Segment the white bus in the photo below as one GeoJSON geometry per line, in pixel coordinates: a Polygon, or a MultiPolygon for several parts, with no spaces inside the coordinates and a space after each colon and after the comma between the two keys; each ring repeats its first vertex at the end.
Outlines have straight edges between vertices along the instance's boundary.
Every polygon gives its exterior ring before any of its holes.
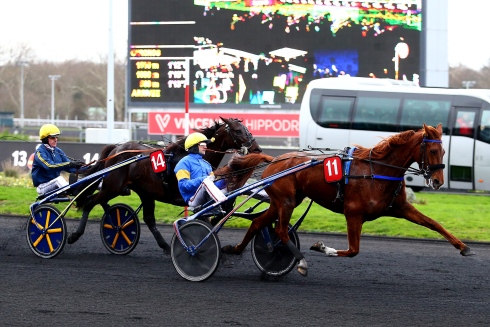
{"type": "MultiPolygon", "coordinates": [[[[412,129],[419,130],[424,123],[434,126],[442,122],[444,133],[442,139],[446,153],[444,160],[445,187],[453,189],[480,190],[490,191],[490,90],[430,88],[420,87],[412,83],[395,80],[351,77],[341,77],[314,80],[309,84],[303,99],[300,112],[300,150],[308,147],[340,149],[357,144],[367,147],[372,147],[385,137],[401,131],[412,129]]],[[[406,185],[420,191],[425,185],[422,177],[407,174],[405,178],[406,185]]],[[[415,163],[414,168],[419,168],[415,163]]]]}

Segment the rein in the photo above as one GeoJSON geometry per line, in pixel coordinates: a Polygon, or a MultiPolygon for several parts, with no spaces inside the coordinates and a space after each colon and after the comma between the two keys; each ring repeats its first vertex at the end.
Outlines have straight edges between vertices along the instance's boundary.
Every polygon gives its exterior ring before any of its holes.
{"type": "Polygon", "coordinates": [[[372,149],[370,150],[369,155],[369,159],[354,157],[353,158],[369,162],[370,164],[371,175],[367,175],[347,176],[345,177],[354,178],[367,178],[387,180],[398,181],[403,181],[404,177],[395,177],[379,175],[372,174],[373,170],[372,163],[392,168],[400,169],[415,175],[423,175],[424,179],[429,179],[436,171],[445,168],[445,164],[427,165],[426,169],[424,169],[424,166],[426,154],[425,147],[426,149],[426,143],[442,143],[442,140],[437,140],[427,139],[424,137],[421,144],[421,151],[423,154],[422,160],[420,164],[418,170],[411,167],[407,168],[384,163],[379,161],[373,161],[371,158],[372,149]]]}

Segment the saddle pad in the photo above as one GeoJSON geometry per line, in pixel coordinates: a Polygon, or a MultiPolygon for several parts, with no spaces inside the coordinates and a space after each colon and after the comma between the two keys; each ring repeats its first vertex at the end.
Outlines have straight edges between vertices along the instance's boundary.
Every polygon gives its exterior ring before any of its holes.
{"type": "Polygon", "coordinates": [[[150,161],[152,166],[153,172],[158,173],[166,171],[167,167],[165,156],[163,150],[157,150],[150,153],[150,161]]]}

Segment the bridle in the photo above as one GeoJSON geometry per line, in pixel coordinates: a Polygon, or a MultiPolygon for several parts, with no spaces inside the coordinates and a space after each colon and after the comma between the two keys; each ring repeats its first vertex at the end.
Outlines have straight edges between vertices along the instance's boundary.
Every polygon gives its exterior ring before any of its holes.
{"type": "Polygon", "coordinates": [[[239,143],[239,141],[235,135],[234,132],[226,122],[225,127],[225,129],[226,133],[230,135],[233,141],[241,151],[243,154],[247,154],[252,145],[255,140],[255,139],[248,129],[240,120],[234,118],[233,122],[237,122],[242,126],[245,131],[247,140],[243,143],[239,143]]]}
{"type": "Polygon", "coordinates": [[[442,144],[441,140],[428,139],[424,136],[420,147],[422,154],[422,159],[419,165],[419,174],[422,174],[425,179],[430,179],[431,175],[435,173],[438,170],[443,169],[445,168],[445,164],[439,164],[431,165],[427,164],[426,168],[424,170],[424,166],[426,158],[427,153],[426,149],[427,147],[426,143],[438,143],[442,144]]]}

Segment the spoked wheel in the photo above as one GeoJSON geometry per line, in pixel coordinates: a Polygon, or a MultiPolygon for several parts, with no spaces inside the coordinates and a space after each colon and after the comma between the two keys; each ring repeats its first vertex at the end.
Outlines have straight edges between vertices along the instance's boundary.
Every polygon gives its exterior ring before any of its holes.
{"type": "Polygon", "coordinates": [[[180,276],[190,281],[204,281],[214,274],[218,267],[221,255],[221,249],[220,242],[216,234],[211,233],[212,228],[208,223],[198,220],[193,220],[182,225],[179,230],[184,243],[189,247],[195,247],[209,234],[209,238],[192,254],[186,250],[175,233],[171,242],[171,255],[173,264],[180,276]]]}
{"type": "MultiPolygon", "coordinates": [[[[251,250],[253,259],[256,265],[262,273],[271,276],[281,276],[290,272],[297,262],[297,261],[293,254],[286,245],[281,242],[275,233],[274,226],[275,228],[275,223],[266,227],[271,240],[271,244],[277,244],[270,250],[262,232],[259,232],[253,239],[251,245],[251,250]]],[[[299,238],[296,230],[293,229],[289,231],[289,236],[294,245],[299,249],[300,245],[299,238]]],[[[288,228],[292,228],[290,224],[288,228]]]]}
{"type": "Polygon", "coordinates": [[[140,224],[137,216],[134,211],[130,206],[123,204],[114,204],[103,215],[100,226],[100,234],[102,242],[108,251],[114,254],[126,255],[135,249],[140,237],[140,224]]]}
{"type": "Polygon", "coordinates": [[[66,242],[67,234],[65,221],[62,216],[58,219],[60,212],[56,207],[49,205],[41,205],[33,211],[33,216],[29,217],[26,229],[26,235],[29,246],[34,253],[38,256],[45,259],[52,258],[59,254],[62,250],[66,242]]]}

